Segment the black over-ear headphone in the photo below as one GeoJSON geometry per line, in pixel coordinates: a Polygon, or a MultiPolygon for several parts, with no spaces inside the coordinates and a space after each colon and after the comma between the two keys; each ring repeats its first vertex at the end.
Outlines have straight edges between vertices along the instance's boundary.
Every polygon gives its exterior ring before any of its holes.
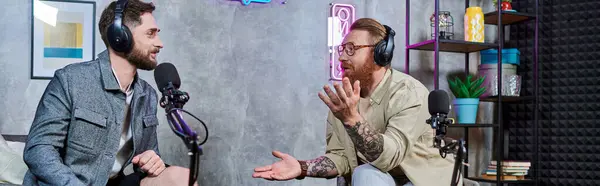
{"type": "Polygon", "coordinates": [[[386,31],[386,36],[379,42],[377,44],[374,49],[374,59],[375,63],[381,66],[387,66],[391,62],[393,55],[393,51],[395,47],[394,42],[395,31],[390,27],[386,25],[382,25],[385,27],[386,31]]]}
{"type": "Polygon", "coordinates": [[[123,13],[127,5],[128,1],[126,0],[118,0],[116,3],[114,21],[108,28],[107,33],[107,37],[110,47],[114,50],[118,52],[128,53],[132,47],[132,36],[131,32],[127,26],[123,24],[123,13]]]}

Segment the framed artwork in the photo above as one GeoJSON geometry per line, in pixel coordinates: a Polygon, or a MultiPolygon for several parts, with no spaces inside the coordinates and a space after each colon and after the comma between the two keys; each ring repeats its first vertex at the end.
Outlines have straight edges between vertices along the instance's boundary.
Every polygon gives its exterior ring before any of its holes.
{"type": "Polygon", "coordinates": [[[95,2],[91,1],[59,0],[32,0],[32,27],[31,44],[32,48],[31,53],[31,79],[51,79],[54,75],[55,70],[59,69],[69,64],[93,60],[95,52],[95,28],[96,6],[95,2]]]}

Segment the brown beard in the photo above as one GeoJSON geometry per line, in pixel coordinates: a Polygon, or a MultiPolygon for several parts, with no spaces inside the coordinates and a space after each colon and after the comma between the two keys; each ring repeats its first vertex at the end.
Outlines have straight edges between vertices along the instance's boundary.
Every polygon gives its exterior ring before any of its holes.
{"type": "MultiPolygon", "coordinates": [[[[141,50],[134,45],[132,50],[127,54],[126,53],[126,58],[129,62],[131,64],[135,66],[136,68],[144,70],[152,70],[156,68],[157,64],[157,63],[151,60],[150,59],[150,52],[141,50]]],[[[155,51],[151,51],[153,52],[157,52],[156,49],[155,51]]]]}
{"type": "Polygon", "coordinates": [[[365,97],[362,95],[366,95],[368,91],[368,88],[373,84],[374,80],[373,78],[373,74],[376,70],[377,66],[374,62],[370,61],[371,62],[366,62],[362,67],[358,68],[354,68],[353,72],[350,74],[344,74],[344,76],[348,77],[351,83],[353,84],[356,80],[360,80],[361,93],[361,97],[365,97]]]}

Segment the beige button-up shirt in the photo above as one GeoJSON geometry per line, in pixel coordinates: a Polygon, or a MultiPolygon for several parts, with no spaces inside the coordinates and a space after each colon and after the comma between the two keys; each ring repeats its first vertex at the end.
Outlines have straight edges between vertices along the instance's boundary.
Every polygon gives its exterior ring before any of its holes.
{"type": "Polygon", "coordinates": [[[429,91],[422,83],[410,76],[393,69],[388,69],[382,80],[369,98],[361,98],[359,105],[359,113],[384,139],[383,151],[379,158],[372,162],[368,162],[364,156],[356,149],[342,122],[329,111],[326,137],[327,143],[326,156],[333,161],[340,176],[345,177],[346,182],[350,186],[352,171],[360,164],[369,163],[382,171],[390,173],[394,178],[407,177],[414,186],[450,186],[454,163],[454,156],[450,154],[444,159],[439,155],[439,150],[433,147],[433,140],[436,133],[426,121],[430,116],[428,109],[428,97],[429,91]]]}

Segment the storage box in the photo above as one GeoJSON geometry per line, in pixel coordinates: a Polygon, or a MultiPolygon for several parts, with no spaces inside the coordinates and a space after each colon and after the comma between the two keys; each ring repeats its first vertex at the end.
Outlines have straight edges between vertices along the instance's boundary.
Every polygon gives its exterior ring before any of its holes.
{"type": "MultiPolygon", "coordinates": [[[[520,96],[521,86],[521,76],[517,75],[504,75],[502,78],[502,95],[505,96],[520,96]]],[[[487,83],[486,86],[487,88],[486,93],[483,94],[486,96],[497,96],[498,94],[498,79],[496,75],[492,77],[491,76],[491,80],[488,85],[487,83]]]]}
{"type": "MultiPolygon", "coordinates": [[[[478,68],[478,73],[482,75],[486,75],[488,77],[494,76],[498,74],[497,64],[480,64],[478,68]]],[[[513,64],[502,64],[502,74],[505,75],[516,75],[517,73],[517,66],[513,64]]]]}
{"type": "MultiPolygon", "coordinates": [[[[506,49],[502,49],[502,63],[520,65],[520,52],[518,49],[514,48],[510,48],[506,49]]],[[[489,50],[484,50],[480,52],[481,62],[481,64],[497,64],[498,58],[498,50],[496,49],[487,49],[489,50]]]]}
{"type": "MultiPolygon", "coordinates": [[[[518,96],[520,92],[520,76],[517,75],[517,66],[513,64],[502,64],[502,76],[503,74],[502,84],[503,88],[502,93],[503,96],[518,96]]],[[[491,96],[498,96],[497,83],[498,83],[497,78],[497,64],[480,64],[479,69],[478,75],[486,78],[481,86],[485,86],[487,90],[485,92],[482,96],[484,97],[491,96]]]]}

